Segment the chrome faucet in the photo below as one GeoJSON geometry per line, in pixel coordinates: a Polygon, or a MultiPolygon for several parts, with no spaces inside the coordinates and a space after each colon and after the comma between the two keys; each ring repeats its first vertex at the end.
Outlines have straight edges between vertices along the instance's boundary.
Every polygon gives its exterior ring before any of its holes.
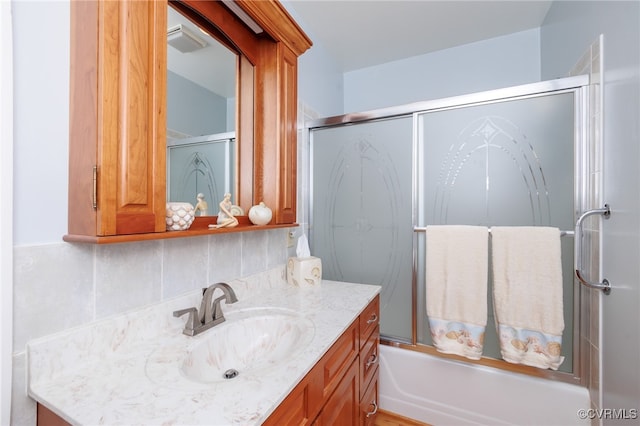
{"type": "Polygon", "coordinates": [[[183,333],[190,336],[194,336],[208,329],[225,321],[221,306],[221,301],[225,299],[225,303],[229,304],[237,302],[237,298],[232,288],[227,283],[217,283],[203,289],[203,296],[200,308],[200,311],[194,307],[184,309],[172,312],[174,317],[179,317],[185,314],[189,314],[183,333]],[[213,299],[214,291],[219,288],[223,291],[223,295],[213,299]]]}

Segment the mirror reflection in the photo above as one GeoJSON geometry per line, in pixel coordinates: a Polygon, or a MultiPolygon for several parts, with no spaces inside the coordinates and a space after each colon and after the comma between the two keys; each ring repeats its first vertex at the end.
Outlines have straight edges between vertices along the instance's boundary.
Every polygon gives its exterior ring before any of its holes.
{"type": "Polygon", "coordinates": [[[189,202],[194,205],[203,200],[208,208],[199,210],[198,215],[217,215],[217,205],[226,193],[230,193],[235,201],[236,151],[235,129],[236,115],[236,75],[238,55],[219,42],[177,11],[168,6],[167,61],[167,201],[189,202]]]}

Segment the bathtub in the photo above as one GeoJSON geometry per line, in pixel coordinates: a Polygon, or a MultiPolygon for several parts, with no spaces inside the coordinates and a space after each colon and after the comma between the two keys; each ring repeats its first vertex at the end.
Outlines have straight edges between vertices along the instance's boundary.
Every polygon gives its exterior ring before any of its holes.
{"type": "Polygon", "coordinates": [[[380,353],[379,405],[382,409],[437,426],[448,425],[588,425],[591,421],[580,419],[579,410],[591,408],[587,389],[579,386],[453,361],[414,351],[381,345],[380,353]]]}

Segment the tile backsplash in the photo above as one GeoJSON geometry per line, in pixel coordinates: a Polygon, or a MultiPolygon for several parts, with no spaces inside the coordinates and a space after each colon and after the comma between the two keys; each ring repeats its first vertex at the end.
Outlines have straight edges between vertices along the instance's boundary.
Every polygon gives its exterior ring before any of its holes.
{"type": "Polygon", "coordinates": [[[294,255],[287,246],[288,227],[278,229],[120,244],[98,245],[65,243],[14,247],[14,304],[12,425],[35,425],[35,403],[26,396],[24,370],[24,349],[27,341],[76,326],[172,298],[219,281],[226,281],[265,271],[286,263],[287,256],[294,255]]]}

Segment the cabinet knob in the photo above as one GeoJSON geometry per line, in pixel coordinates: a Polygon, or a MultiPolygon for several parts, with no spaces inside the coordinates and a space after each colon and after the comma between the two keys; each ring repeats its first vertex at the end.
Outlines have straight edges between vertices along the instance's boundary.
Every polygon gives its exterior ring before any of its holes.
{"type": "Polygon", "coordinates": [[[368,321],[367,319],[367,324],[371,324],[377,321],[378,319],[378,317],[376,313],[374,313],[368,321]]]}
{"type": "Polygon", "coordinates": [[[366,417],[368,418],[376,414],[378,410],[377,402],[374,400],[369,404],[373,407],[372,411],[367,412],[366,417]]]}

